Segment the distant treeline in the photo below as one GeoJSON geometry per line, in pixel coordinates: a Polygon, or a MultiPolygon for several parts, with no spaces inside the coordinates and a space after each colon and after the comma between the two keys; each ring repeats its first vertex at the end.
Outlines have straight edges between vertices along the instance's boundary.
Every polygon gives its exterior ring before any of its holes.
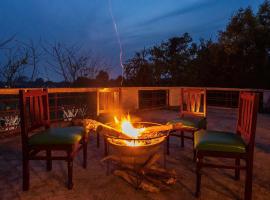
{"type": "MultiPolygon", "coordinates": [[[[64,81],[58,82],[50,81],[46,81],[42,78],[37,78],[37,79],[33,81],[29,80],[29,78],[25,76],[21,76],[17,78],[19,79],[14,80],[14,84],[13,87],[16,88],[39,88],[41,87],[46,88],[77,87],[117,87],[121,86],[122,77],[120,76],[115,79],[110,79],[109,76],[108,72],[101,70],[100,70],[96,77],[97,78],[92,79],[87,77],[79,77],[73,82],[64,81]]],[[[6,83],[7,82],[4,82],[0,81],[0,88],[7,88],[6,83]]]]}
{"type": "Polygon", "coordinates": [[[250,7],[244,9],[240,9],[232,16],[227,25],[225,30],[218,33],[218,37],[216,41],[202,39],[197,43],[194,42],[189,34],[185,33],[177,37],[173,37],[153,47],[136,52],[133,58],[127,61],[125,65],[125,84],[135,86],[169,85],[192,86],[238,87],[243,88],[270,88],[270,1],[269,0],[261,4],[256,14],[250,7]]]}

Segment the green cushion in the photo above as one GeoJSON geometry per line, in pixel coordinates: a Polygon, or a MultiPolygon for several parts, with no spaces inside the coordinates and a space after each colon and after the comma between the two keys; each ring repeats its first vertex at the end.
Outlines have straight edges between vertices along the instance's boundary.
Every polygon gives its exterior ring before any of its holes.
{"type": "Polygon", "coordinates": [[[65,144],[74,144],[79,141],[80,141],[84,132],[84,131],[83,127],[77,126],[74,126],[70,127],[65,127],[61,128],[61,127],[54,128],[50,128],[41,132],[31,136],[29,139],[29,144],[32,145],[46,145],[65,144]]]}
{"type": "Polygon", "coordinates": [[[169,124],[182,123],[184,126],[189,127],[196,129],[204,129],[206,128],[206,124],[207,124],[206,118],[180,118],[178,119],[172,120],[167,123],[169,124]]]}
{"type": "Polygon", "coordinates": [[[216,151],[225,152],[229,152],[236,153],[234,152],[241,153],[245,153],[246,149],[245,148],[245,144],[242,138],[238,135],[234,133],[217,131],[200,130],[195,132],[194,137],[194,148],[198,150],[216,151]]]}

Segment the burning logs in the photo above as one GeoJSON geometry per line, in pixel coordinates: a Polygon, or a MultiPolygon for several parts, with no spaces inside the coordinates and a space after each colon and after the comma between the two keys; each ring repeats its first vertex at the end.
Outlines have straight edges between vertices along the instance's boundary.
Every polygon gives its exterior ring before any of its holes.
{"type": "Polygon", "coordinates": [[[125,134],[119,130],[116,129],[110,126],[103,124],[101,124],[97,129],[97,131],[104,134],[105,135],[114,136],[112,137],[119,138],[128,139],[132,139],[132,137],[126,134],[125,134]]]}
{"type": "MultiPolygon", "coordinates": [[[[106,124],[90,119],[86,119],[85,121],[84,119],[84,125],[86,128],[87,129],[93,129],[102,133],[106,135],[111,135],[109,136],[117,137],[125,139],[132,139],[132,136],[129,135],[122,132],[122,131],[115,128],[106,124]]],[[[180,123],[161,125],[157,125],[146,127],[144,129],[138,138],[141,139],[151,137],[149,136],[153,137],[153,134],[161,132],[170,131],[172,131],[182,127],[182,123],[178,122],[180,123]]]]}
{"type": "Polygon", "coordinates": [[[87,119],[84,121],[86,129],[93,129],[106,135],[111,135],[109,136],[117,137],[125,139],[131,139],[132,137],[125,134],[121,131],[114,128],[113,127],[102,123],[91,119],[87,119]]]}
{"type": "Polygon", "coordinates": [[[141,139],[152,138],[160,136],[161,134],[165,132],[169,132],[175,130],[181,126],[182,126],[182,123],[179,123],[175,124],[171,124],[161,125],[157,125],[153,126],[145,127],[143,133],[137,138],[141,139]]]}
{"type": "Polygon", "coordinates": [[[154,126],[146,127],[144,130],[143,135],[147,134],[151,134],[156,132],[160,132],[171,131],[176,129],[182,126],[182,123],[178,122],[180,123],[170,124],[162,125],[154,126]]]}

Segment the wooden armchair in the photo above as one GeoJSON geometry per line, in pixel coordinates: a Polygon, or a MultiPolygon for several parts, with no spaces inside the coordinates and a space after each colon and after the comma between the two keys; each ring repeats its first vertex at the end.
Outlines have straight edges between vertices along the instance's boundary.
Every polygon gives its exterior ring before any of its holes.
{"type": "Polygon", "coordinates": [[[50,128],[50,119],[48,95],[48,91],[45,89],[41,90],[20,90],[19,93],[21,124],[22,153],[23,163],[23,190],[29,190],[29,160],[46,160],[48,172],[52,169],[52,160],[63,160],[67,161],[68,173],[68,181],[67,183],[68,189],[72,189],[73,185],[72,181],[73,169],[73,160],[75,156],[80,149],[83,149],[83,167],[86,168],[87,164],[87,152],[88,134],[82,127],[78,126],[59,128],[50,128]],[[66,155],[60,156],[53,156],[51,151],[62,151],[66,152],[66,155]],[[43,151],[47,153],[44,155],[39,155],[43,151]]]}
{"type": "Polygon", "coordinates": [[[218,168],[235,169],[235,179],[239,181],[240,175],[240,170],[246,170],[245,191],[245,200],[250,200],[252,197],[252,181],[253,159],[254,146],[255,138],[256,126],[258,107],[259,98],[258,94],[252,93],[248,93],[240,92],[239,105],[238,119],[236,133],[206,130],[202,130],[195,132],[194,139],[194,146],[196,153],[196,175],[197,179],[196,190],[196,196],[198,197],[200,193],[201,177],[201,169],[204,167],[218,168]],[[235,160],[235,165],[231,166],[223,165],[212,164],[203,162],[204,157],[216,157],[231,158],[235,160]],[[240,166],[240,159],[243,159],[245,162],[245,166],[240,166]]]}
{"type": "MultiPolygon", "coordinates": [[[[180,101],[180,114],[179,118],[168,122],[170,124],[179,123],[179,122],[183,124],[183,127],[176,131],[170,133],[170,136],[174,136],[182,138],[181,139],[181,146],[184,147],[184,139],[191,139],[194,143],[194,132],[200,129],[206,129],[207,122],[206,119],[206,90],[204,89],[198,89],[182,88],[181,90],[180,101]],[[186,132],[189,134],[185,135],[185,133],[186,132]]],[[[169,139],[168,137],[167,144],[167,152],[169,155],[169,139]]]]}

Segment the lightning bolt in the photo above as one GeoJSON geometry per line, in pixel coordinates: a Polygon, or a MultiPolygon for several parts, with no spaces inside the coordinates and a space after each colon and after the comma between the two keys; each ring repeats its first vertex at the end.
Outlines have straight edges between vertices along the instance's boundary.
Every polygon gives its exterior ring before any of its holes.
{"type": "Polygon", "coordinates": [[[114,17],[112,9],[112,5],[111,0],[108,0],[109,10],[112,21],[114,28],[118,43],[120,52],[119,53],[119,59],[122,71],[122,75],[121,86],[123,85],[124,71],[124,67],[122,59],[123,55],[123,51],[122,46],[120,35],[117,27],[116,21],[114,17]]]}

